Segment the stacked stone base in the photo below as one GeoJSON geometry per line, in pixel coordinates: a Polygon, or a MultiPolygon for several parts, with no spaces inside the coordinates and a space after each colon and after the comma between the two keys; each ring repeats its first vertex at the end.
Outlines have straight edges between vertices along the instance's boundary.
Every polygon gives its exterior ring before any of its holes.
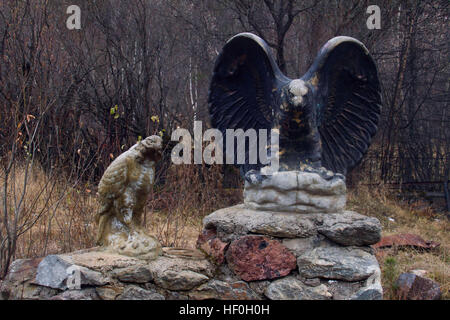
{"type": "Polygon", "coordinates": [[[381,225],[377,219],[364,216],[354,212],[298,214],[294,213],[251,210],[245,204],[216,211],[204,219],[204,229],[197,246],[206,253],[219,267],[218,279],[226,283],[244,281],[252,291],[251,295],[260,299],[289,300],[363,299],[367,300],[382,299],[381,272],[373,251],[370,245],[378,242],[381,236],[381,225]]]}
{"type": "Polygon", "coordinates": [[[152,261],[147,261],[112,253],[100,248],[96,248],[62,255],[50,255],[42,259],[17,260],[12,264],[9,274],[0,287],[1,299],[124,300],[201,300],[206,299],[229,300],[255,300],[270,299],[277,300],[382,299],[382,292],[379,266],[370,246],[379,241],[381,229],[379,221],[353,212],[301,214],[251,210],[244,205],[217,210],[204,219],[204,229],[198,240],[198,250],[163,248],[163,255],[152,261]]]}
{"type": "Polygon", "coordinates": [[[51,255],[41,259],[15,261],[0,290],[2,299],[72,299],[137,300],[194,299],[256,300],[265,299],[279,300],[382,299],[382,292],[379,266],[370,245],[377,243],[381,236],[381,225],[377,219],[366,217],[354,212],[344,211],[346,196],[345,182],[337,176],[327,181],[316,173],[292,172],[279,172],[261,181],[257,179],[254,183],[246,183],[244,204],[216,211],[204,219],[204,229],[197,242],[198,250],[172,249],[166,247],[156,260],[148,261],[125,256],[98,248],[62,255],[51,255]]]}
{"type": "Polygon", "coordinates": [[[200,251],[194,250],[163,248],[163,254],[155,260],[147,261],[116,254],[97,248],[61,255],[50,255],[42,259],[16,260],[11,266],[9,274],[1,286],[1,299],[66,300],[160,300],[195,299],[199,288],[213,280],[216,267],[200,251]]]}
{"type": "Polygon", "coordinates": [[[198,240],[199,250],[192,250],[164,248],[162,256],[152,261],[141,260],[113,253],[97,248],[61,255],[50,255],[42,259],[17,260],[12,264],[9,275],[1,285],[1,299],[108,300],[160,300],[187,299],[256,300],[267,299],[280,300],[363,299],[382,299],[379,266],[369,245],[378,241],[380,234],[380,226],[377,219],[365,217],[353,212],[318,214],[294,214],[252,210],[240,205],[216,211],[204,219],[204,229],[198,240]]]}
{"type": "Polygon", "coordinates": [[[203,230],[197,241],[197,250],[175,249],[165,248],[162,255],[151,261],[129,257],[98,248],[62,255],[51,255],[41,259],[15,261],[0,289],[1,299],[71,299],[138,300],[191,299],[253,300],[268,299],[277,300],[382,299],[381,272],[371,246],[381,239],[381,225],[377,219],[344,210],[346,199],[346,185],[341,176],[330,174],[326,179],[318,173],[289,171],[276,173],[262,179],[256,178],[245,184],[244,204],[216,211],[203,220],[203,230]]]}

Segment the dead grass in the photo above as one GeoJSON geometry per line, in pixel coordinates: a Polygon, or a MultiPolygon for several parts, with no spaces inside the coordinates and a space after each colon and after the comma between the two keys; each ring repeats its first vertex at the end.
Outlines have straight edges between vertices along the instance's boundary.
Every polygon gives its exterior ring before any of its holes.
{"type": "Polygon", "coordinates": [[[202,219],[191,214],[184,215],[180,212],[173,213],[163,212],[155,212],[150,214],[149,221],[150,221],[147,225],[147,229],[149,233],[157,238],[164,247],[190,248],[195,249],[197,239],[202,229],[202,219]]]}
{"type": "MultiPolygon", "coordinates": [[[[73,185],[61,176],[49,177],[40,167],[35,167],[30,173],[26,185],[23,203],[20,213],[19,226],[23,225],[17,244],[16,254],[15,258],[22,258],[43,256],[50,254],[72,251],[88,247],[93,245],[95,228],[92,222],[97,205],[97,201],[89,185],[73,185]]],[[[24,190],[25,172],[23,168],[19,167],[9,181],[10,186],[7,198],[10,207],[9,216],[9,221],[13,221],[14,211],[14,202],[20,199],[20,193],[24,190]]],[[[3,191],[4,175],[0,175],[0,186],[3,191]]]]}
{"type": "Polygon", "coordinates": [[[385,300],[398,299],[395,283],[400,273],[418,269],[429,271],[427,276],[440,283],[443,299],[450,300],[450,223],[444,215],[435,212],[424,203],[406,204],[394,199],[392,193],[385,188],[381,187],[374,189],[361,186],[349,191],[348,208],[365,215],[377,217],[383,225],[383,236],[402,233],[410,233],[419,235],[424,239],[439,242],[441,247],[431,251],[418,250],[413,248],[407,249],[390,248],[380,251],[377,255],[382,271],[382,282],[385,294],[385,300]]]}

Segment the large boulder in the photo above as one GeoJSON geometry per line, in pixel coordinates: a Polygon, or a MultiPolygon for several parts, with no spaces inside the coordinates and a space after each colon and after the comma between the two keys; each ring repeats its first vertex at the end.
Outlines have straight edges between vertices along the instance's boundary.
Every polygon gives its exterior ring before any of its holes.
{"type": "Polygon", "coordinates": [[[404,273],[399,276],[396,284],[398,288],[397,293],[400,299],[407,300],[440,300],[442,294],[439,284],[429,278],[423,277],[413,273],[404,273]]]}
{"type": "Polygon", "coordinates": [[[164,289],[173,290],[179,290],[183,291],[192,289],[208,281],[213,275],[215,269],[214,264],[209,261],[204,255],[197,253],[190,255],[182,255],[193,251],[187,250],[181,250],[181,252],[176,252],[176,250],[167,250],[166,254],[148,263],[148,267],[156,284],[164,289]]]}
{"type": "MultiPolygon", "coordinates": [[[[363,246],[377,243],[381,236],[381,225],[378,219],[366,216],[350,211],[346,211],[339,213],[313,213],[300,215],[293,213],[269,211],[259,211],[247,208],[244,204],[218,210],[209,215],[203,219],[204,231],[204,237],[216,237],[223,242],[229,242],[249,234],[259,234],[279,238],[285,238],[292,239],[313,237],[319,233],[336,243],[346,246],[363,246]]],[[[220,248],[226,248],[225,243],[220,248]]]]}
{"type": "Polygon", "coordinates": [[[307,216],[300,216],[295,214],[266,211],[259,211],[247,208],[244,204],[218,210],[203,219],[204,229],[215,229],[217,232],[217,237],[223,241],[227,242],[235,240],[242,236],[252,233],[265,235],[282,238],[287,238],[308,237],[316,233],[316,226],[314,221],[317,217],[311,215],[307,216]]]}
{"type": "Polygon", "coordinates": [[[100,286],[108,284],[110,280],[102,275],[102,273],[71,263],[70,259],[66,260],[63,256],[49,255],[42,260],[38,266],[34,283],[43,286],[61,290],[72,289],[70,281],[73,277],[78,276],[79,278],[79,283],[73,283],[73,286],[80,286],[79,289],[83,286],[100,286]]]}
{"type": "Polygon", "coordinates": [[[345,246],[364,246],[374,244],[381,240],[381,224],[378,219],[361,215],[357,213],[349,211],[346,211],[341,214],[324,215],[322,225],[318,227],[318,232],[324,235],[331,240],[345,246]]]}
{"type": "Polygon", "coordinates": [[[375,256],[360,248],[330,246],[332,247],[318,247],[298,257],[297,262],[300,275],[309,278],[314,278],[319,277],[329,279],[333,279],[349,281],[360,281],[368,278],[380,269],[375,256]]]}
{"type": "Polygon", "coordinates": [[[304,283],[294,277],[290,276],[275,281],[270,284],[267,288],[265,293],[266,297],[272,300],[327,300],[332,298],[332,294],[328,292],[328,290],[326,286],[322,284],[318,286],[313,287],[305,285],[304,283]]]}
{"type": "Polygon", "coordinates": [[[36,275],[38,265],[42,261],[41,257],[36,259],[19,259],[14,261],[11,265],[8,273],[5,279],[0,285],[0,300],[19,300],[17,299],[31,300],[48,299],[57,294],[58,290],[47,287],[40,286],[33,283],[36,275]]]}

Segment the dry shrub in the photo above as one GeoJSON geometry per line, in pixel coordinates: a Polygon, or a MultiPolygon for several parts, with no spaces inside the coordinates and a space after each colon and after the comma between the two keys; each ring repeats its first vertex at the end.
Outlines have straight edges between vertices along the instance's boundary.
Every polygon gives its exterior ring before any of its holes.
{"type": "MultiPolygon", "coordinates": [[[[62,176],[58,175],[49,176],[38,166],[34,166],[26,179],[24,167],[17,167],[15,174],[11,177],[14,181],[14,185],[10,184],[7,196],[8,203],[12,203],[17,195],[17,190],[23,191],[25,182],[26,186],[18,225],[24,225],[20,229],[15,258],[22,258],[42,256],[53,253],[67,252],[91,246],[93,242],[95,230],[92,222],[96,206],[96,200],[92,193],[87,185],[82,188],[78,185],[74,185],[62,176]]],[[[14,211],[9,211],[9,218],[11,222],[13,218],[14,211]]],[[[3,189],[4,177],[0,183],[3,189]]]]}
{"type": "Polygon", "coordinates": [[[171,165],[165,177],[164,184],[157,184],[149,198],[147,214],[148,227],[164,246],[179,247],[194,247],[198,235],[201,230],[203,217],[218,209],[236,204],[242,201],[242,189],[225,189],[222,185],[222,166],[190,165],[171,165]]]}

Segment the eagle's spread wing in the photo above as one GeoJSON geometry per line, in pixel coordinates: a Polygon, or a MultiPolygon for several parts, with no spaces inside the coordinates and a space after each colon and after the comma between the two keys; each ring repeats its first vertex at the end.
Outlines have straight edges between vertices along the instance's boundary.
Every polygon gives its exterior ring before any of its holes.
{"type": "Polygon", "coordinates": [[[357,165],[367,150],[371,140],[376,132],[381,108],[381,101],[380,86],[376,66],[364,45],[355,39],[348,37],[335,37],[323,46],[312,66],[302,79],[309,82],[313,88],[316,114],[322,146],[322,165],[335,172],[346,174],[348,170],[357,165]]]}
{"type": "MultiPolygon", "coordinates": [[[[241,129],[245,131],[251,128],[256,130],[267,129],[269,134],[272,127],[274,110],[279,96],[278,92],[282,86],[290,81],[281,73],[272,56],[269,47],[261,38],[249,33],[241,33],[228,41],[217,59],[214,69],[209,95],[209,109],[211,117],[212,126],[220,130],[224,137],[224,149],[226,145],[226,129],[241,129]]],[[[253,166],[248,164],[248,145],[246,151],[246,164],[242,168],[244,172],[254,168],[259,168],[260,164],[253,166]]]]}

